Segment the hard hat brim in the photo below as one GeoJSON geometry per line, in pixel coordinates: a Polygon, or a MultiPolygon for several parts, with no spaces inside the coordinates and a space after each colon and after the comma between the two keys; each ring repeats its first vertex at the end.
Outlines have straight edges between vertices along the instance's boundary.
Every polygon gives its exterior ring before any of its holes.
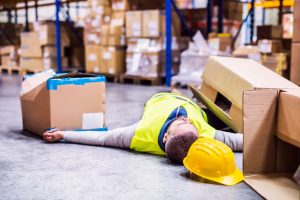
{"type": "Polygon", "coordinates": [[[226,176],[214,177],[205,176],[205,175],[197,173],[198,172],[193,172],[193,170],[189,168],[188,164],[186,163],[186,159],[184,159],[183,162],[185,167],[191,172],[199,176],[212,181],[225,185],[230,186],[235,185],[240,182],[244,180],[245,177],[244,176],[242,172],[237,168],[236,168],[234,172],[226,176]]]}

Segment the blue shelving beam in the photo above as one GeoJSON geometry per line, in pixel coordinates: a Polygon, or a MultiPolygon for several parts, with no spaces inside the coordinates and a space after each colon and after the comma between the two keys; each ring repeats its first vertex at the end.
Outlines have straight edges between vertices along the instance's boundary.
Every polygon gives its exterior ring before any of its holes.
{"type": "Polygon", "coordinates": [[[60,11],[60,7],[61,3],[60,0],[55,0],[56,12],[55,28],[56,30],[56,49],[57,61],[56,59],[57,65],[57,72],[60,73],[62,72],[61,54],[61,40],[60,23],[59,15],[60,11]]]}
{"type": "Polygon", "coordinates": [[[169,88],[171,85],[172,67],[172,0],[165,0],[165,4],[166,12],[165,11],[166,19],[166,58],[165,70],[166,78],[166,84],[169,88]]]}

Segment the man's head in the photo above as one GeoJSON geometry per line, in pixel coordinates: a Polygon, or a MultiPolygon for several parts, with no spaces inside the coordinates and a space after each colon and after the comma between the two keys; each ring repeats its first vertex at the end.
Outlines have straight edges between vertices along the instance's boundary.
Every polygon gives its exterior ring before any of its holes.
{"type": "Polygon", "coordinates": [[[163,141],[165,144],[165,150],[168,158],[173,162],[178,163],[182,163],[182,162],[188,151],[193,142],[198,139],[198,132],[194,125],[191,124],[189,118],[185,117],[181,117],[173,121],[168,129],[166,134],[164,136],[163,141]]]}

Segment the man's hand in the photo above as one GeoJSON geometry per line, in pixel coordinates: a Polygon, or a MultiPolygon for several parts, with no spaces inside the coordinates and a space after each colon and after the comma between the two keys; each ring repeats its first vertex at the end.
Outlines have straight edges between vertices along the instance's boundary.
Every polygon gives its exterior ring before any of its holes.
{"type": "Polygon", "coordinates": [[[48,131],[43,134],[44,141],[45,139],[48,142],[56,142],[63,139],[63,133],[62,135],[61,131],[57,130],[51,130],[53,131],[48,131]]]}

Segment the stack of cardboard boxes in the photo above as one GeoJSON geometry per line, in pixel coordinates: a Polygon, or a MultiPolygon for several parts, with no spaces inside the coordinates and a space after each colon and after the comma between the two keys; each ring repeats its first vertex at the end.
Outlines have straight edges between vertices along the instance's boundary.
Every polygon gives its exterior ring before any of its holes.
{"type": "MultiPolygon", "coordinates": [[[[165,66],[165,27],[165,15],[164,11],[158,10],[139,10],[135,11],[126,11],[126,37],[128,41],[128,46],[126,54],[126,75],[134,75],[146,77],[163,77],[165,73],[164,65],[165,66]]],[[[178,69],[180,58],[180,47],[181,43],[180,32],[180,23],[177,15],[173,14],[172,23],[172,33],[173,37],[172,50],[172,69],[173,73],[178,73],[178,69]]]]}
{"type": "Polygon", "coordinates": [[[194,96],[198,99],[229,126],[236,131],[244,133],[243,164],[243,172],[246,177],[245,182],[249,185],[266,199],[299,199],[299,187],[292,179],[292,175],[296,170],[300,163],[300,140],[299,136],[300,88],[295,84],[262,66],[261,64],[249,59],[218,57],[213,56],[208,59],[202,76],[203,84],[198,88],[191,86],[194,96]]]}
{"type": "MultiPolygon", "coordinates": [[[[45,69],[49,69],[51,68],[56,69],[56,42],[55,23],[41,23],[34,26],[34,31],[26,32],[21,33],[20,61],[20,66],[22,70],[31,71],[40,71],[45,69]]],[[[65,56],[64,51],[65,47],[70,45],[70,38],[66,32],[65,27],[61,26],[61,52],[62,66],[65,67],[68,65],[68,60],[65,56]]]]}
{"type": "Polygon", "coordinates": [[[283,30],[282,26],[277,26],[267,25],[265,26],[258,26],[257,28],[258,48],[261,55],[261,63],[265,66],[272,70],[281,75],[284,75],[285,70],[289,69],[288,68],[288,58],[289,54],[288,49],[285,49],[283,45],[284,40],[283,39],[283,30]]]}
{"type": "Polygon", "coordinates": [[[94,73],[102,73],[107,74],[118,75],[124,72],[125,68],[125,48],[126,44],[125,35],[125,12],[129,6],[128,1],[122,0],[113,0],[111,6],[108,0],[89,0],[88,3],[90,12],[86,18],[84,38],[85,43],[86,57],[85,56],[86,64],[86,71],[94,73]]]}
{"type": "Polygon", "coordinates": [[[299,57],[300,51],[300,0],[295,0],[294,9],[294,26],[292,43],[291,60],[291,66],[290,77],[291,81],[292,81],[297,84],[300,85],[300,55],[299,57]]]}
{"type": "Polygon", "coordinates": [[[1,66],[12,67],[16,67],[20,64],[19,63],[18,46],[12,45],[8,45],[10,46],[6,46],[0,47],[1,65],[1,66]]]}

